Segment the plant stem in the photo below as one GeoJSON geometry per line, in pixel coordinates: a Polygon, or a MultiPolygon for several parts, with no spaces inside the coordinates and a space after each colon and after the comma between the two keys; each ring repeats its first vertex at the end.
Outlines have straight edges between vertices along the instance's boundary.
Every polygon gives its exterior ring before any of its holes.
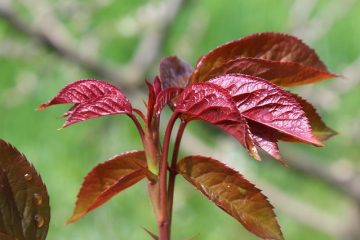
{"type": "Polygon", "coordinates": [[[158,220],[159,236],[159,240],[170,240],[170,233],[169,228],[170,230],[169,222],[170,224],[169,216],[170,218],[168,205],[167,188],[167,170],[168,166],[167,162],[170,142],[171,133],[176,120],[179,114],[178,112],[174,112],[169,121],[166,129],[164,137],[163,146],[162,156],[160,164],[159,183],[159,189],[160,211],[161,211],[160,218],[158,220]]]}
{"type": "Polygon", "coordinates": [[[168,194],[169,217],[169,234],[171,234],[171,228],[172,216],[173,206],[174,192],[175,180],[177,173],[176,167],[179,150],[180,145],[181,141],[187,122],[183,121],[181,121],[177,134],[174,146],[174,149],[171,162],[169,179],[168,194]]]}
{"type": "Polygon", "coordinates": [[[134,114],[128,114],[128,115],[133,121],[140,135],[142,140],[144,140],[144,131],[140,123],[134,114]]]}

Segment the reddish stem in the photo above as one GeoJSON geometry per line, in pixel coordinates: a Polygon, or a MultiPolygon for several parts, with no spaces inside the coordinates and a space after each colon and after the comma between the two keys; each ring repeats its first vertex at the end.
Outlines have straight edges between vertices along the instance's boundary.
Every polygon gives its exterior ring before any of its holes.
{"type": "Polygon", "coordinates": [[[128,114],[128,115],[133,121],[141,137],[141,138],[143,141],[144,143],[144,131],[140,123],[134,114],[128,114]]]}
{"type": "Polygon", "coordinates": [[[170,224],[169,216],[170,218],[168,205],[167,188],[167,170],[168,166],[167,162],[170,142],[171,133],[174,125],[179,113],[174,112],[169,121],[166,129],[164,137],[163,146],[162,156],[160,164],[159,183],[159,195],[161,216],[158,220],[159,236],[159,240],[170,240],[170,233],[169,228],[170,230],[169,222],[170,224]]]}
{"type": "Polygon", "coordinates": [[[171,234],[171,225],[172,219],[173,205],[174,193],[175,181],[177,173],[176,166],[177,166],[177,162],[179,151],[181,141],[187,122],[186,122],[182,120],[179,127],[176,138],[171,162],[169,178],[168,195],[169,216],[169,234],[171,234]]]}

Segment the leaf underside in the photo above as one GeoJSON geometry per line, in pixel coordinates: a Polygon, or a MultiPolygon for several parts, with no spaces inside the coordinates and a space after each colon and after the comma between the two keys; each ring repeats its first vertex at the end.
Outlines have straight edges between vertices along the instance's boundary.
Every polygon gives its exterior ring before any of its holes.
{"type": "Polygon", "coordinates": [[[45,186],[32,164],[27,161],[26,157],[11,145],[0,139],[0,239],[37,240],[44,240],[48,232],[50,217],[49,197],[45,186]]]}
{"type": "Polygon", "coordinates": [[[190,65],[186,63],[186,62],[175,56],[171,56],[165,58],[161,61],[159,66],[160,74],[160,78],[162,86],[165,90],[165,88],[174,87],[183,88],[187,85],[188,81],[189,78],[192,73],[193,70],[190,65]]]}
{"type": "Polygon", "coordinates": [[[147,175],[146,160],[145,155],[143,151],[134,151],[121,154],[105,162],[100,164],[91,170],[85,178],[81,188],[79,192],[73,213],[67,223],[72,223],[78,220],[91,211],[100,206],[122,191],[143,179],[147,175]]]}
{"type": "Polygon", "coordinates": [[[192,84],[185,88],[182,94],[180,94],[176,103],[176,111],[185,114],[188,121],[195,119],[202,120],[211,123],[227,132],[236,138],[255,159],[259,159],[258,154],[246,121],[240,114],[236,106],[228,92],[215,84],[209,83],[198,83],[196,84],[192,84]]]}
{"type": "Polygon", "coordinates": [[[80,80],[70,84],[63,88],[53,99],[46,103],[39,106],[39,110],[46,108],[53,105],[60,104],[74,103],[75,105],[67,112],[63,115],[68,118],[62,127],[66,127],[75,123],[97,117],[116,114],[129,114],[133,111],[130,102],[118,88],[108,83],[98,80],[88,79],[86,80],[80,80]]]}
{"type": "Polygon", "coordinates": [[[277,222],[273,207],[259,189],[258,189],[237,172],[217,160],[201,156],[188,156],[179,161],[178,166],[178,170],[181,175],[201,192],[210,200],[241,223],[248,230],[258,236],[265,239],[271,239],[282,240],[283,238],[280,228],[277,222]]]}

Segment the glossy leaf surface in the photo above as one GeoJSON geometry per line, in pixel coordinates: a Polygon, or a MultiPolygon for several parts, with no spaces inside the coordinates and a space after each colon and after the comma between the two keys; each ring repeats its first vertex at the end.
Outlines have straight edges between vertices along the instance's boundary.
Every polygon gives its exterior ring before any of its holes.
{"type": "Polygon", "coordinates": [[[309,47],[296,37],[285,34],[266,32],[264,33],[257,33],[228,43],[218,47],[199,59],[199,60],[191,77],[191,82],[201,82],[206,81],[207,73],[211,72],[220,67],[227,62],[246,57],[279,62],[294,62],[323,72],[327,72],[327,68],[318,57],[314,50],[309,47]]]}
{"type": "Polygon", "coordinates": [[[228,92],[215,84],[209,83],[199,83],[195,84],[192,84],[185,88],[183,92],[179,96],[176,105],[176,111],[187,115],[186,119],[189,121],[195,119],[203,120],[221,128],[236,138],[248,151],[254,158],[259,159],[257,152],[246,121],[240,114],[231,96],[228,92]]]}
{"type": "Polygon", "coordinates": [[[40,177],[31,163],[28,162],[25,156],[12,146],[0,139],[0,239],[37,240],[44,240],[48,232],[50,217],[49,199],[46,188],[40,177]]]}
{"type": "Polygon", "coordinates": [[[280,132],[295,138],[303,142],[319,146],[324,145],[312,134],[310,125],[305,113],[302,109],[300,104],[295,100],[293,96],[289,93],[263,79],[251,76],[239,74],[229,74],[217,77],[209,81],[210,82],[218,85],[225,89],[227,89],[236,104],[237,108],[244,117],[274,129],[280,132]]]}
{"type": "Polygon", "coordinates": [[[156,99],[156,103],[154,109],[156,110],[154,110],[157,115],[159,115],[163,108],[168,104],[181,93],[183,89],[182,88],[170,87],[169,87],[160,92],[156,99]]]}
{"type": "Polygon", "coordinates": [[[213,159],[201,156],[189,156],[179,161],[178,166],[179,173],[188,181],[219,207],[236,219],[246,228],[251,232],[264,239],[283,239],[281,231],[276,219],[272,206],[264,195],[252,184],[237,172],[218,161],[213,159]]]}
{"type": "Polygon", "coordinates": [[[109,200],[115,195],[138,182],[145,177],[147,172],[145,155],[143,151],[133,151],[124,153],[96,166],[85,178],[77,198],[75,207],[72,217],[68,220],[68,224],[76,221],[92,210],[100,206],[109,200]]]}
{"type": "Polygon", "coordinates": [[[57,104],[73,103],[75,104],[69,111],[64,114],[68,118],[63,127],[65,127],[78,122],[101,116],[125,113],[127,114],[131,113],[132,109],[131,105],[125,96],[117,87],[105,82],[97,80],[81,80],[70,84],[65,87],[51,100],[47,103],[40,105],[39,110],[57,104]]]}
{"type": "Polygon", "coordinates": [[[189,78],[192,73],[192,69],[191,66],[184,61],[179,58],[175,56],[170,56],[172,57],[167,57],[163,59],[160,63],[160,77],[163,88],[175,87],[179,87],[182,88],[186,86],[188,82],[189,78]]]}
{"type": "Polygon", "coordinates": [[[294,62],[284,62],[261,59],[253,58],[240,58],[223,63],[224,64],[205,73],[201,76],[204,82],[217,76],[229,73],[239,73],[259,77],[267,80],[279,86],[283,86],[285,87],[302,85],[316,82],[335,77],[338,76],[325,70],[321,70],[294,62]]]}

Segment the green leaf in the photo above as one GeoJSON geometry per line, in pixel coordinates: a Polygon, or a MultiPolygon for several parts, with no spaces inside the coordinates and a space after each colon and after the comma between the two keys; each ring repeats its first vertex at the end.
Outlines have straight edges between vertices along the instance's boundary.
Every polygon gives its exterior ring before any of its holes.
{"type": "Polygon", "coordinates": [[[26,157],[11,145],[0,139],[0,239],[5,240],[9,239],[28,240],[44,240],[47,234],[50,220],[50,210],[48,193],[44,184],[32,164],[27,161],[26,157]]]}
{"type": "Polygon", "coordinates": [[[179,161],[178,166],[179,173],[188,181],[219,207],[236,219],[248,230],[261,238],[268,239],[282,240],[283,238],[280,228],[277,222],[276,217],[273,211],[273,207],[259,189],[258,189],[237,172],[218,161],[214,159],[201,156],[188,156],[179,161]]]}
{"type": "Polygon", "coordinates": [[[73,214],[68,221],[68,223],[72,223],[78,220],[91,211],[100,206],[109,200],[115,195],[143,179],[147,173],[146,160],[144,151],[134,151],[121,154],[95,167],[85,178],[77,198],[75,208],[73,214]]]}

